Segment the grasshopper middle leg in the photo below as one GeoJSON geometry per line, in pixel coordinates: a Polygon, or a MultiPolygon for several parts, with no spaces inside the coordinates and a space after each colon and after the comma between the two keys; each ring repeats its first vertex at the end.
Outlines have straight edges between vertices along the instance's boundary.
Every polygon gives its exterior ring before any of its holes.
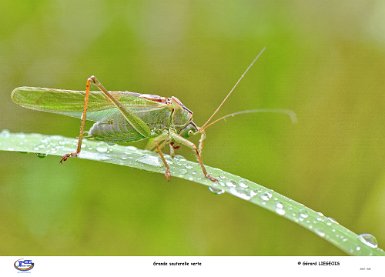
{"type": "Polygon", "coordinates": [[[168,181],[170,180],[171,176],[170,168],[162,152],[161,148],[162,147],[158,145],[157,147],[156,145],[156,151],[159,155],[165,167],[165,177],[167,180],[168,181]]]}
{"type": "Polygon", "coordinates": [[[169,136],[167,132],[164,132],[164,133],[154,138],[150,139],[150,140],[145,148],[152,151],[156,151],[159,155],[164,165],[165,169],[165,178],[169,181],[171,177],[170,167],[169,166],[163,154],[162,150],[165,146],[166,145],[170,143],[169,140],[169,136]]]}

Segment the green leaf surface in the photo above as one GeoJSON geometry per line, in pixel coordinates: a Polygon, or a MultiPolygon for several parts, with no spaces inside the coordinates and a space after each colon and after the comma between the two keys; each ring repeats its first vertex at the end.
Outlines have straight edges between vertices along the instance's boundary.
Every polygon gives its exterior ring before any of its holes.
{"type": "MultiPolygon", "coordinates": [[[[332,219],[274,191],[251,181],[216,168],[207,166],[208,172],[220,181],[215,184],[202,176],[199,164],[187,160],[181,156],[177,156],[173,159],[167,155],[165,156],[170,166],[172,176],[184,179],[207,186],[213,192],[218,194],[227,193],[256,205],[288,219],[298,224],[334,245],[346,253],[352,255],[385,255],[384,251],[378,247],[375,237],[369,234],[356,234],[332,219]]],[[[79,158],[92,160],[126,166],[164,174],[164,169],[161,161],[156,153],[135,148],[131,146],[109,145],[103,142],[84,140],[84,144],[79,158]]],[[[11,133],[5,130],[0,133],[0,150],[7,151],[36,153],[40,157],[51,155],[59,156],[71,152],[76,148],[77,140],[73,138],[67,138],[60,136],[50,136],[38,134],[11,133]]]]}

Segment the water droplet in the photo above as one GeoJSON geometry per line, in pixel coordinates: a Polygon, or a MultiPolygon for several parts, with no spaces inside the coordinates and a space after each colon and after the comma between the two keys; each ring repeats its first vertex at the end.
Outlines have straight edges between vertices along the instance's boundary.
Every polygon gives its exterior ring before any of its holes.
{"type": "Polygon", "coordinates": [[[158,157],[150,155],[145,155],[136,160],[141,163],[145,164],[158,167],[161,167],[162,165],[158,157]]]}
{"type": "Polygon", "coordinates": [[[286,212],[284,207],[282,203],[281,202],[277,202],[275,205],[275,212],[280,215],[284,215],[286,212]]]}
{"type": "Polygon", "coordinates": [[[6,129],[5,129],[1,131],[0,136],[5,137],[9,137],[10,135],[10,131],[6,129]]]}
{"type": "Polygon", "coordinates": [[[132,146],[124,146],[124,149],[127,150],[126,154],[132,154],[132,152],[136,152],[138,149],[136,147],[132,146]]]}
{"type": "Polygon", "coordinates": [[[182,168],[182,169],[179,170],[179,173],[182,175],[184,175],[189,172],[187,170],[182,168]]]}
{"type": "Polygon", "coordinates": [[[360,248],[362,247],[358,246],[356,247],[356,251],[360,251],[362,249],[360,248]]]}
{"type": "Polygon", "coordinates": [[[303,210],[301,212],[300,210],[299,216],[301,221],[302,221],[307,218],[309,217],[307,216],[309,216],[307,211],[303,210]]]}
{"type": "Polygon", "coordinates": [[[277,208],[282,209],[284,208],[283,204],[280,202],[279,201],[276,205],[277,208]]]}
{"type": "Polygon", "coordinates": [[[328,217],[328,219],[331,223],[338,224],[339,224],[334,218],[330,217],[328,217]]]}
{"type": "Polygon", "coordinates": [[[249,193],[251,198],[258,194],[258,191],[254,190],[250,190],[250,192],[249,193]]]}
{"type": "Polygon", "coordinates": [[[37,146],[36,145],[35,149],[46,149],[47,147],[47,145],[45,144],[41,144],[37,146]]]}
{"type": "Polygon", "coordinates": [[[324,237],[325,235],[324,231],[323,231],[319,229],[315,229],[316,234],[320,236],[320,237],[324,237]]]}
{"type": "Polygon", "coordinates": [[[231,180],[227,182],[226,181],[226,186],[229,187],[236,187],[237,185],[237,183],[231,180]]]}
{"type": "Polygon", "coordinates": [[[185,168],[188,169],[188,170],[193,168],[193,166],[189,165],[185,165],[185,168]]]}
{"type": "Polygon", "coordinates": [[[209,190],[215,194],[219,195],[224,193],[225,191],[225,190],[218,188],[217,188],[213,186],[209,186],[209,190]]]}
{"type": "Polygon", "coordinates": [[[51,153],[49,154],[55,154],[57,151],[58,150],[54,147],[52,147],[49,152],[51,153]]]}
{"type": "Polygon", "coordinates": [[[249,200],[252,197],[249,191],[246,190],[239,187],[230,187],[228,192],[240,198],[245,200],[249,200]]]}
{"type": "Polygon", "coordinates": [[[218,186],[225,187],[225,184],[221,181],[217,180],[219,181],[215,183],[214,186],[218,186]]]}
{"type": "Polygon", "coordinates": [[[99,153],[106,153],[108,151],[108,147],[104,145],[99,145],[101,146],[97,146],[96,149],[99,153]]]}
{"type": "Polygon", "coordinates": [[[364,243],[366,245],[372,248],[377,248],[378,246],[377,240],[376,239],[373,235],[369,234],[360,234],[358,237],[360,241],[364,243]]]}
{"type": "Polygon", "coordinates": [[[280,215],[284,215],[286,213],[284,207],[284,205],[280,202],[279,201],[276,205],[276,210],[275,208],[276,213],[280,215]]]}
{"type": "Polygon", "coordinates": [[[37,153],[36,155],[38,156],[36,157],[43,158],[47,157],[47,154],[43,153],[37,153]]]}
{"type": "Polygon", "coordinates": [[[269,201],[271,199],[272,195],[270,192],[265,192],[261,194],[260,197],[261,199],[265,201],[269,201]]]}
{"type": "Polygon", "coordinates": [[[241,182],[239,182],[239,186],[243,188],[247,188],[249,187],[245,184],[241,182]]]}
{"type": "Polygon", "coordinates": [[[18,136],[17,137],[21,139],[25,139],[26,135],[24,133],[20,133],[16,135],[18,136]]]}
{"type": "Polygon", "coordinates": [[[180,155],[176,155],[174,158],[174,160],[178,161],[179,162],[186,162],[187,161],[184,157],[180,155]]]}

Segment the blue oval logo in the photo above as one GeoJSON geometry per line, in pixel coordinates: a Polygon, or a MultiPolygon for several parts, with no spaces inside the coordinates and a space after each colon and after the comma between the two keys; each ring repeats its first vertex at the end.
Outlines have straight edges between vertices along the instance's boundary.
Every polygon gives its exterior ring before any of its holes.
{"type": "Polygon", "coordinates": [[[25,259],[21,258],[23,259],[17,259],[19,260],[15,261],[14,266],[17,270],[22,271],[27,271],[31,270],[34,266],[34,262],[33,264],[32,260],[25,259]]]}

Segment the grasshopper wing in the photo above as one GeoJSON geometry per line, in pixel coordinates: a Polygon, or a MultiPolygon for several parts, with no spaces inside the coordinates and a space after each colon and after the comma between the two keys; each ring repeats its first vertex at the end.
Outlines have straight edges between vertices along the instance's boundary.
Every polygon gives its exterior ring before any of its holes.
{"type": "MultiPolygon", "coordinates": [[[[84,106],[84,91],[79,91],[56,89],[32,87],[19,87],[12,92],[11,99],[17,104],[25,108],[64,115],[77,118],[81,118],[82,113],[84,106]]],[[[93,91],[90,93],[87,112],[87,120],[98,122],[100,121],[109,120],[109,115],[116,117],[117,108],[99,91],[93,91]]],[[[134,113],[141,111],[162,109],[166,108],[166,104],[153,101],[140,97],[140,94],[133,92],[112,91],[111,94],[126,108],[134,113]]]]}
{"type": "MultiPolygon", "coordinates": [[[[100,139],[113,141],[117,142],[122,141],[134,141],[146,138],[150,136],[150,130],[158,129],[166,122],[170,115],[170,109],[166,104],[158,101],[153,101],[134,92],[111,91],[110,94],[129,111],[131,119],[134,119],[146,133],[139,133],[137,129],[128,122],[125,117],[110,100],[107,99],[102,92],[97,91],[90,92],[87,111],[87,120],[96,122],[90,131],[93,136],[100,139]]],[[[78,91],[57,89],[30,87],[18,87],[12,93],[11,98],[17,104],[25,108],[64,115],[77,118],[81,118],[82,113],[84,106],[84,91],[78,91]]]]}

